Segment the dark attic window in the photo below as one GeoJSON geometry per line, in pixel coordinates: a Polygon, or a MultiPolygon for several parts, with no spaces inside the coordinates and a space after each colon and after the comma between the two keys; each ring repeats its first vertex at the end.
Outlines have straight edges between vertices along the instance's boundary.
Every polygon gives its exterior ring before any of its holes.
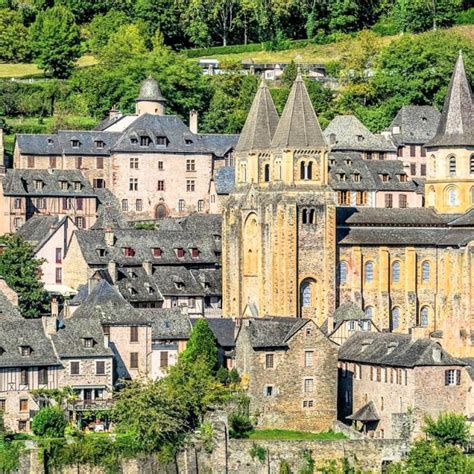
{"type": "Polygon", "coordinates": [[[177,248],[176,250],[176,254],[178,258],[183,258],[185,253],[183,248],[177,248]]]}
{"type": "Polygon", "coordinates": [[[131,143],[132,144],[138,144],[138,138],[134,137],[133,137],[130,139],[131,143]]]}
{"type": "Polygon", "coordinates": [[[25,356],[25,357],[30,355],[32,351],[30,346],[20,346],[20,352],[21,356],[25,356]]]}
{"type": "Polygon", "coordinates": [[[124,256],[129,257],[131,257],[135,256],[135,252],[133,248],[129,247],[125,247],[124,246],[123,251],[124,256]]]}
{"type": "Polygon", "coordinates": [[[152,249],[153,255],[154,257],[158,258],[162,256],[162,252],[161,248],[157,247],[156,247],[152,249]]]}
{"type": "Polygon", "coordinates": [[[96,148],[101,149],[103,149],[105,145],[105,143],[101,140],[96,140],[95,142],[96,148]]]}
{"type": "Polygon", "coordinates": [[[107,253],[106,249],[100,248],[98,250],[97,248],[97,252],[99,256],[100,257],[104,257],[108,254],[107,253]]]}
{"type": "Polygon", "coordinates": [[[195,258],[198,257],[199,257],[199,249],[197,248],[191,248],[191,256],[195,258]]]}
{"type": "Polygon", "coordinates": [[[146,136],[140,136],[140,146],[149,146],[151,142],[151,141],[150,137],[146,136]]]}
{"type": "Polygon", "coordinates": [[[193,143],[193,140],[189,139],[185,139],[185,144],[188,145],[189,145],[193,143]]]}
{"type": "Polygon", "coordinates": [[[74,148],[79,148],[80,146],[80,141],[76,139],[72,139],[71,142],[71,146],[74,148]]]}
{"type": "Polygon", "coordinates": [[[94,344],[94,342],[93,338],[83,338],[83,344],[85,348],[93,348],[94,344]]]}

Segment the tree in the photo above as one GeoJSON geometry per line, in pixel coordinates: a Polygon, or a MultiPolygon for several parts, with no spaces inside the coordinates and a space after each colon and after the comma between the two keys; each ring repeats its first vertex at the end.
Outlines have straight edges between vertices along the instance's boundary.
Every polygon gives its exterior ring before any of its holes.
{"type": "Polygon", "coordinates": [[[71,12],[65,7],[58,5],[39,13],[35,21],[30,30],[32,45],[37,65],[56,78],[64,78],[68,77],[74,68],[76,60],[80,56],[81,52],[79,29],[71,12]]]}
{"type": "Polygon", "coordinates": [[[0,9],[0,60],[7,62],[20,62],[29,59],[28,34],[27,28],[22,23],[20,15],[15,11],[7,9],[0,9]]]}
{"type": "Polygon", "coordinates": [[[470,431],[463,415],[454,413],[442,413],[436,421],[430,416],[426,416],[423,430],[430,439],[442,445],[450,444],[456,446],[465,447],[468,443],[470,434],[469,433],[470,431]]]}
{"type": "Polygon", "coordinates": [[[34,434],[38,436],[52,438],[59,438],[64,436],[64,431],[67,425],[67,421],[64,412],[58,407],[44,407],[33,418],[31,427],[34,434]]]}
{"type": "Polygon", "coordinates": [[[0,237],[0,243],[5,245],[4,251],[0,255],[0,274],[11,288],[18,293],[20,311],[24,317],[29,318],[39,317],[40,315],[48,310],[48,296],[44,289],[43,284],[38,277],[41,271],[40,266],[43,262],[35,257],[32,246],[21,237],[17,235],[5,235],[0,237]]]}
{"type": "Polygon", "coordinates": [[[92,20],[89,26],[90,33],[89,46],[92,53],[97,55],[107,44],[111,35],[117,32],[118,29],[129,22],[128,18],[123,12],[115,10],[111,10],[104,15],[96,15],[92,20]]]}
{"type": "Polygon", "coordinates": [[[181,358],[185,361],[190,362],[202,359],[207,365],[211,371],[217,370],[218,364],[218,354],[217,341],[206,319],[198,319],[194,326],[185,350],[182,353],[181,358]]]}
{"type": "Polygon", "coordinates": [[[282,84],[286,87],[291,87],[297,76],[298,72],[298,68],[293,60],[288,64],[287,64],[283,70],[280,80],[282,84]]]}

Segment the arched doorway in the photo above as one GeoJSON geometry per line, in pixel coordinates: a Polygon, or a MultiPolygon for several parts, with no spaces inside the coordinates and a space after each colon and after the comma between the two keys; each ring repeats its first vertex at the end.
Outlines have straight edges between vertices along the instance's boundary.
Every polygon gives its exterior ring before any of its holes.
{"type": "Polygon", "coordinates": [[[159,219],[166,218],[168,215],[168,211],[167,207],[163,204],[158,204],[155,208],[155,219],[159,219]]]}

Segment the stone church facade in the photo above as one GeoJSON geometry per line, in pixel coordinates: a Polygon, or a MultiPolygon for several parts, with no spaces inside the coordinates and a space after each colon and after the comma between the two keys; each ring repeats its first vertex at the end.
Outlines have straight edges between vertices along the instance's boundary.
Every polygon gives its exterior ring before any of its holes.
{"type": "Polygon", "coordinates": [[[271,317],[276,316],[311,317],[321,326],[330,318],[337,306],[350,301],[356,303],[379,328],[395,332],[410,332],[438,338],[445,349],[457,356],[468,356],[474,354],[471,337],[474,297],[473,267],[474,263],[474,113],[471,92],[461,55],[455,68],[436,135],[426,146],[429,154],[426,188],[428,192],[425,208],[403,209],[337,208],[328,181],[328,148],[301,76],[295,81],[283,113],[279,119],[267,87],[263,83],[258,91],[236,148],[236,186],[227,201],[223,214],[223,311],[225,316],[271,317]]]}

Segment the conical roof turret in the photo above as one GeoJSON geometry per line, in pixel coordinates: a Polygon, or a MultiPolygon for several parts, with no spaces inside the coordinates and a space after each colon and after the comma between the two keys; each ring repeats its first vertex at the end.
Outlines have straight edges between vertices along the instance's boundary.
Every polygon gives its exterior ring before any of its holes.
{"type": "Polygon", "coordinates": [[[272,98],[269,90],[264,81],[262,80],[254,99],[236,147],[236,151],[248,151],[256,149],[266,149],[270,148],[272,139],[278,124],[279,118],[272,98]]]}
{"type": "Polygon", "coordinates": [[[299,73],[291,90],[272,142],[272,148],[325,148],[327,145],[302,77],[299,73]]]}
{"type": "Polygon", "coordinates": [[[470,146],[474,145],[474,110],[472,93],[465,70],[463,56],[460,52],[448,89],[436,135],[427,145],[428,147],[447,146],[470,146]]]}
{"type": "Polygon", "coordinates": [[[158,83],[151,75],[141,83],[139,97],[135,100],[138,101],[161,102],[166,102],[166,100],[163,96],[158,83]]]}

